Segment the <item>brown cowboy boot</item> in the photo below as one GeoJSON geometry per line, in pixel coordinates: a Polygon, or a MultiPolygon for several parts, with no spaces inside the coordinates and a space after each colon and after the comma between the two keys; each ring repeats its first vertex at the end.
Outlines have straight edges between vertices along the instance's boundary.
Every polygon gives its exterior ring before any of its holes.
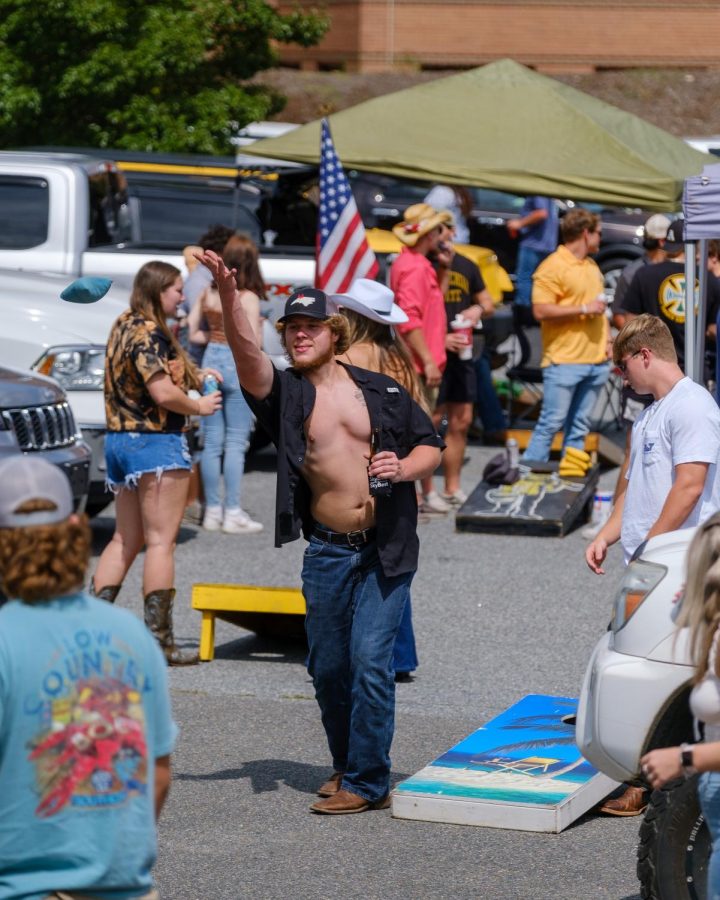
{"type": "Polygon", "coordinates": [[[164,654],[168,664],[172,666],[193,665],[199,663],[199,654],[195,652],[186,652],[179,649],[174,642],[172,619],[172,607],[176,589],[168,589],[156,590],[146,595],[144,599],[144,622],[157,640],[164,654]]]}
{"type": "Polygon", "coordinates": [[[95,587],[94,579],[90,581],[89,592],[91,595],[110,603],[114,603],[122,585],[112,585],[104,586],[98,590],[95,587]]]}

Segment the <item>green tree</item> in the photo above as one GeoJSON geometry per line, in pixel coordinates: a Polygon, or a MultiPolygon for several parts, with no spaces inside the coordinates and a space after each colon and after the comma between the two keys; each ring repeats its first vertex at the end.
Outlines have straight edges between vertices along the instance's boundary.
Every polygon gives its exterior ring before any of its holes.
{"type": "Polygon", "coordinates": [[[276,64],[273,42],[310,46],[320,41],[330,21],[315,9],[281,15],[264,0],[40,0],[0,0],[0,144],[6,147],[34,144],[77,145],[145,150],[226,153],[230,150],[229,138],[250,121],[263,119],[281,110],[285,99],[268,87],[246,83],[253,74],[276,64]]]}

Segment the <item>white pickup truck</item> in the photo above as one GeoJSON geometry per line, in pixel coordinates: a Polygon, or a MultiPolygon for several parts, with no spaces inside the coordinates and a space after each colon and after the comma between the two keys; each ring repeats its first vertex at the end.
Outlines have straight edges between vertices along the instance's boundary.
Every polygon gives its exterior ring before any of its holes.
{"type": "MultiPolygon", "coordinates": [[[[142,243],[139,239],[142,233],[140,199],[128,196],[126,177],[113,162],[97,157],[67,153],[2,151],[0,159],[0,268],[65,274],[69,280],[84,275],[101,275],[111,278],[116,285],[129,288],[136,272],[148,259],[162,259],[186,270],[180,246],[142,243]]],[[[262,249],[261,268],[270,296],[286,297],[296,286],[313,283],[315,266],[313,254],[278,248],[262,249]]],[[[215,221],[204,222],[197,236],[215,221]]],[[[182,206],[180,202],[176,213],[182,215],[182,206]]]]}
{"type": "MultiPolygon", "coordinates": [[[[105,346],[110,327],[128,301],[130,287],[137,270],[150,259],[162,259],[173,264],[185,273],[185,263],[179,248],[164,248],[131,241],[139,232],[139,207],[128,195],[124,175],[113,162],[78,154],[19,152],[0,152],[0,335],[0,357],[6,365],[35,370],[57,379],[65,390],[84,439],[93,450],[88,510],[91,514],[100,510],[110,499],[104,490],[103,447],[105,420],[102,390],[105,346]],[[75,305],[63,302],[58,295],[73,279],[85,275],[101,275],[113,279],[112,291],[95,305],[75,305]]],[[[314,259],[306,254],[278,255],[260,260],[270,295],[282,299],[296,287],[314,281],[314,259]]]]}

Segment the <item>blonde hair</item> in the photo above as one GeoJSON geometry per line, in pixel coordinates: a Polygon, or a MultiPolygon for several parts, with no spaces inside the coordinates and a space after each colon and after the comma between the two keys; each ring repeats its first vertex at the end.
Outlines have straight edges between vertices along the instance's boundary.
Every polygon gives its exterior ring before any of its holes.
{"type": "MultiPolygon", "coordinates": [[[[337,312],[324,320],[318,320],[329,326],[332,333],[337,336],[337,340],[334,351],[335,355],[341,355],[346,352],[350,345],[349,336],[349,326],[347,318],[337,312]]],[[[286,349],[284,330],[285,331],[285,322],[277,322],[276,329],[280,336],[283,347],[286,349]]]]}
{"type": "MultiPolygon", "coordinates": [[[[707,671],[710,650],[720,623],[720,513],[716,513],[698,528],[689,546],[686,563],[687,577],[682,603],[676,622],[678,628],[688,627],[690,631],[690,653],[695,665],[694,683],[700,681],[707,671]]],[[[720,674],[718,670],[720,659],[716,663],[716,674],[720,674]]]]}
{"type": "Polygon", "coordinates": [[[349,321],[349,348],[358,343],[372,343],[377,350],[379,361],[379,372],[393,378],[406,389],[413,399],[427,411],[425,396],[406,344],[396,337],[390,326],[370,319],[350,309],[343,308],[342,313],[349,321]]]}
{"type": "Polygon", "coordinates": [[[185,390],[200,387],[200,379],[198,369],[179,343],[169,327],[161,304],[161,294],[173,285],[181,273],[175,266],[160,260],[151,260],[139,269],[134,280],[129,303],[132,311],[155,323],[171,344],[176,354],[184,363],[185,378],[183,386],[185,390]]]}
{"type": "MultiPolygon", "coordinates": [[[[7,597],[19,599],[29,604],[47,601],[82,587],[89,562],[91,547],[91,534],[86,515],[81,515],[57,524],[0,529],[0,583],[7,597]]],[[[16,512],[21,513],[55,509],[55,505],[45,500],[31,500],[21,505],[16,512]]]]}
{"type": "Polygon", "coordinates": [[[613,360],[616,365],[620,364],[625,356],[637,353],[644,348],[651,350],[658,358],[670,362],[677,363],[677,354],[672,335],[667,325],[658,317],[648,314],[642,314],[630,320],[622,329],[617,336],[613,345],[613,360]]]}

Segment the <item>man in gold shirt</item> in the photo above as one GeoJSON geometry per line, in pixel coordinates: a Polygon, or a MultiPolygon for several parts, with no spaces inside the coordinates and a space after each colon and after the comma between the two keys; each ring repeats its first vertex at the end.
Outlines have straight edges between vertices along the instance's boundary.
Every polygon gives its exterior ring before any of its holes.
{"type": "Polygon", "coordinates": [[[603,277],[596,263],[588,257],[598,250],[601,233],[600,217],[584,209],[578,208],[568,212],[561,221],[562,244],[540,264],[533,277],[532,307],[535,318],[540,322],[543,345],[543,403],[540,415],[524,457],[529,460],[548,461],[553,437],[558,430],[564,430],[564,447],[583,449],[596,399],[609,374],[607,356],[608,324],[603,293],[603,277]]]}

